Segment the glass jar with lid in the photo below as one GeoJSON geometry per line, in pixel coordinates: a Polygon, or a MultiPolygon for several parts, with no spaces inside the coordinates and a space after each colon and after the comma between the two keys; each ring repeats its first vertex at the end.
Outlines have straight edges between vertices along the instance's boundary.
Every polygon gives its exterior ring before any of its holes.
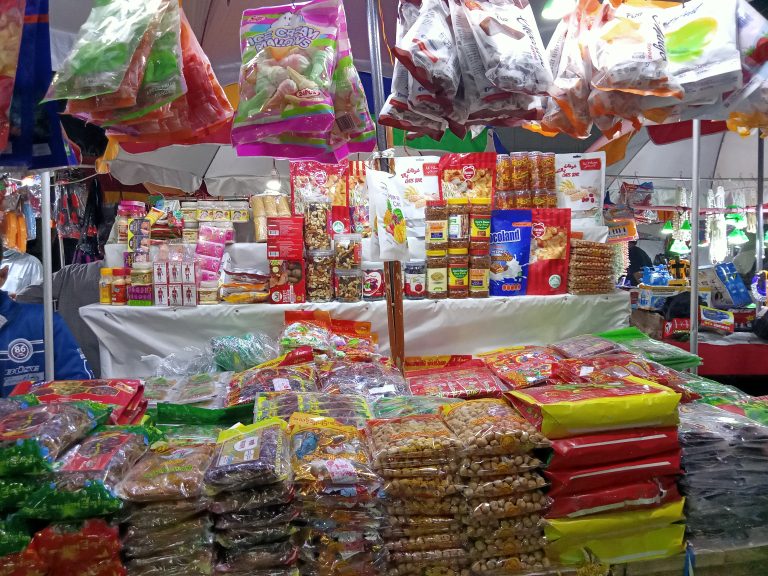
{"type": "Polygon", "coordinates": [[[131,285],[136,286],[147,286],[152,285],[153,279],[152,264],[149,262],[135,262],[130,272],[131,285]]]}
{"type": "Polygon", "coordinates": [[[474,248],[489,248],[490,242],[491,216],[491,204],[489,199],[472,199],[470,203],[470,250],[474,248]]]}
{"type": "Polygon", "coordinates": [[[426,264],[426,283],[427,297],[430,299],[445,299],[448,295],[448,258],[445,250],[428,250],[426,253],[427,257],[426,264]]]}
{"type": "Polygon", "coordinates": [[[469,297],[469,271],[468,250],[465,248],[450,248],[448,252],[448,298],[453,299],[463,299],[469,297]]]}
{"type": "Polygon", "coordinates": [[[424,260],[413,260],[404,264],[403,272],[404,280],[404,298],[410,300],[421,300],[425,298],[426,294],[426,264],[424,260]]]}

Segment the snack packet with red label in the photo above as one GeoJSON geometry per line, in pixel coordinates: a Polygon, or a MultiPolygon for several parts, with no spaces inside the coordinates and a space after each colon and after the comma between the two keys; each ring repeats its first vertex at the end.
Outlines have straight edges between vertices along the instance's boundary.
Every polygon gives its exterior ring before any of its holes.
{"type": "Polygon", "coordinates": [[[464,364],[456,368],[444,368],[409,372],[406,377],[410,392],[415,395],[430,395],[453,398],[460,398],[491,397],[498,396],[509,389],[489,370],[482,361],[476,360],[464,364]]]}
{"type": "Polygon", "coordinates": [[[281,349],[285,352],[308,346],[318,354],[330,354],[334,349],[333,342],[332,323],[330,313],[326,311],[314,310],[316,311],[285,311],[285,327],[280,338],[281,349]]]}
{"type": "Polygon", "coordinates": [[[306,219],[310,217],[307,208],[310,203],[322,202],[330,204],[331,212],[328,224],[328,232],[337,233],[348,233],[351,226],[347,188],[347,163],[335,164],[328,164],[307,160],[307,161],[290,161],[291,199],[295,215],[304,215],[306,219]]]}
{"type": "Polygon", "coordinates": [[[332,329],[334,346],[338,357],[345,359],[351,362],[361,362],[370,361],[375,353],[375,348],[371,331],[371,323],[346,320],[332,319],[332,329]]]}
{"type": "Polygon", "coordinates": [[[443,356],[422,356],[406,357],[404,360],[404,372],[408,373],[416,371],[458,367],[472,361],[473,357],[470,355],[445,355],[443,356]]]}
{"type": "MultiPolygon", "coordinates": [[[[88,573],[88,568],[104,563],[115,561],[119,564],[119,557],[121,545],[118,528],[100,519],[89,519],[80,524],[54,524],[37,533],[29,546],[37,555],[54,573],[71,575],[88,573]]],[[[125,574],[124,570],[112,574],[125,574]]]]}
{"type": "Polygon", "coordinates": [[[484,353],[478,355],[499,378],[512,389],[521,389],[546,383],[553,375],[557,365],[563,358],[549,348],[536,346],[522,346],[518,347],[504,348],[490,352],[484,353]]]}
{"type": "Polygon", "coordinates": [[[482,152],[478,153],[451,153],[444,156],[439,160],[440,178],[440,198],[444,200],[458,198],[492,200],[495,185],[497,161],[495,153],[482,152]]]}
{"type": "Polygon", "coordinates": [[[533,209],[532,214],[532,224],[529,261],[528,268],[528,281],[526,294],[533,295],[548,295],[563,294],[567,292],[567,282],[569,266],[570,246],[571,211],[567,209],[533,209]]]}

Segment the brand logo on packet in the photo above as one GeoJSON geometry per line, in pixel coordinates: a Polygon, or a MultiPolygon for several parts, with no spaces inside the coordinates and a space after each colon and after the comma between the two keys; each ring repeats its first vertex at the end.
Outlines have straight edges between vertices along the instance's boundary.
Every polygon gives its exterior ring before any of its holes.
{"type": "Polygon", "coordinates": [[[542,237],[546,230],[546,226],[540,222],[535,222],[532,227],[532,233],[533,237],[538,238],[542,237]]]}
{"type": "Polygon", "coordinates": [[[423,172],[425,176],[439,176],[439,163],[424,163],[423,166],[423,172]]]}
{"type": "Polygon", "coordinates": [[[322,171],[317,171],[313,173],[312,177],[316,184],[321,185],[325,185],[327,181],[327,176],[326,172],[322,171]]]}
{"type": "Polygon", "coordinates": [[[475,177],[476,171],[474,165],[467,165],[469,166],[464,166],[462,169],[462,174],[465,180],[471,180],[475,177]]]}
{"type": "Polygon", "coordinates": [[[592,159],[583,159],[579,161],[580,166],[581,170],[601,170],[601,160],[598,158],[594,158],[592,159]]]}

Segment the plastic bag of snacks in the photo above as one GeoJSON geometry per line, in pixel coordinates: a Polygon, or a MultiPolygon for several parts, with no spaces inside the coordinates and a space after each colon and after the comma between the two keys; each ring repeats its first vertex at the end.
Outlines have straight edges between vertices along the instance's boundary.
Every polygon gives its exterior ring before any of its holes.
{"type": "Polygon", "coordinates": [[[337,357],[345,359],[352,362],[364,362],[372,360],[376,351],[375,342],[376,336],[371,333],[371,326],[370,322],[361,322],[346,320],[332,319],[333,341],[337,357]]]}
{"type": "Polygon", "coordinates": [[[135,465],[118,487],[118,493],[121,498],[133,502],[148,502],[166,500],[179,500],[197,497],[202,493],[204,476],[213,454],[214,446],[206,445],[176,447],[171,445],[157,447],[151,451],[135,465]]]}
{"type": "Polygon", "coordinates": [[[488,456],[500,454],[511,454],[528,452],[535,448],[547,447],[547,443],[543,436],[538,432],[504,400],[496,399],[477,399],[454,405],[441,407],[441,414],[447,424],[456,435],[464,447],[464,455],[488,456]]]}
{"type": "Polygon", "coordinates": [[[662,385],[631,376],[623,381],[609,384],[597,384],[551,385],[510,392],[509,398],[518,410],[550,440],[587,433],[594,433],[613,429],[676,426],[678,421],[677,408],[681,396],[662,385]]]}
{"type": "Polygon", "coordinates": [[[205,480],[208,490],[214,492],[240,490],[262,485],[290,481],[291,475],[287,429],[287,424],[280,419],[274,418],[246,426],[240,425],[223,431],[219,437],[214,458],[205,475],[205,480]]]}
{"type": "Polygon", "coordinates": [[[431,395],[444,397],[467,398],[487,396],[497,396],[508,389],[480,360],[469,362],[457,367],[451,367],[411,371],[407,372],[407,381],[410,392],[415,395],[431,395]]]}
{"type": "Polygon", "coordinates": [[[378,361],[368,362],[351,362],[343,361],[334,361],[322,378],[322,391],[334,394],[359,394],[371,400],[382,397],[406,394],[408,390],[405,380],[396,368],[390,367],[378,361]]]}
{"type": "Polygon", "coordinates": [[[40,483],[39,479],[33,478],[0,478],[0,513],[10,512],[23,507],[28,497],[40,488],[40,483]]]}
{"type": "Polygon", "coordinates": [[[471,478],[496,477],[503,476],[518,475],[542,466],[542,461],[533,456],[525,454],[501,455],[489,457],[466,456],[451,465],[451,471],[462,477],[471,478]]]}
{"type": "Polygon", "coordinates": [[[552,347],[557,353],[561,354],[566,358],[586,358],[605,354],[622,352],[626,351],[619,344],[598,337],[587,335],[573,337],[556,343],[552,347]]]}
{"type": "Polygon", "coordinates": [[[448,154],[442,157],[439,162],[440,178],[440,193],[441,199],[477,199],[492,200],[496,175],[496,157],[494,153],[480,152],[482,153],[462,153],[448,154]]]}
{"type": "Polygon", "coordinates": [[[264,334],[260,333],[256,334],[248,333],[242,337],[228,336],[211,338],[211,344],[215,361],[220,370],[227,371],[240,372],[261,364],[277,356],[278,351],[274,341],[264,334]]]}
{"type": "MultiPolygon", "coordinates": [[[[288,354],[282,363],[269,362],[246,371],[233,375],[230,381],[227,396],[227,406],[233,406],[254,401],[259,394],[271,392],[313,392],[317,391],[317,372],[314,365],[299,357],[294,360],[289,359],[288,354]]],[[[303,349],[293,351],[298,352],[303,349]]]]}
{"type": "Polygon", "coordinates": [[[89,574],[88,569],[102,564],[111,565],[112,570],[94,573],[99,574],[119,575],[125,573],[119,558],[120,548],[119,528],[110,526],[103,520],[91,519],[79,524],[54,524],[38,532],[30,545],[40,559],[49,567],[55,567],[56,573],[67,574],[89,574]]]}
{"type": "Polygon", "coordinates": [[[154,430],[138,427],[108,427],[90,436],[62,457],[59,462],[52,483],[42,487],[24,505],[23,512],[25,517],[58,521],[88,518],[110,514],[120,510],[122,503],[114,494],[115,488],[147,450],[150,440],[156,440],[159,436],[154,430]]]}
{"type": "Polygon", "coordinates": [[[193,552],[210,545],[212,541],[211,529],[212,523],[208,517],[205,515],[161,529],[148,532],[134,526],[127,527],[122,537],[122,546],[124,555],[130,558],[149,558],[166,554],[172,550],[174,554],[180,555],[193,552]]]}
{"type": "Polygon", "coordinates": [[[115,517],[121,524],[129,524],[138,530],[151,531],[157,530],[192,519],[206,511],[210,503],[206,498],[193,498],[184,500],[164,501],[128,505],[115,517]]]}
{"type": "Polygon", "coordinates": [[[19,55],[24,17],[25,0],[3,0],[0,9],[3,19],[0,25],[3,39],[0,48],[0,150],[4,150],[7,145],[10,126],[9,116],[19,55]]]}
{"type": "Polygon", "coordinates": [[[372,415],[366,399],[358,395],[346,394],[335,394],[308,392],[304,393],[284,392],[258,394],[256,398],[254,409],[254,421],[260,421],[269,418],[280,418],[287,421],[295,411],[296,412],[331,418],[343,424],[362,428],[372,415]]]}
{"type": "Polygon", "coordinates": [[[100,408],[86,403],[52,403],[28,407],[0,418],[0,477],[23,475],[40,475],[50,471],[53,461],[70,446],[96,427],[98,418],[104,415],[103,411],[99,413],[100,408]]]}
{"type": "Polygon", "coordinates": [[[438,415],[421,415],[401,418],[382,420],[369,420],[367,428],[367,434],[371,447],[372,455],[377,465],[395,468],[412,466],[412,462],[425,461],[438,461],[455,456],[461,448],[461,443],[454,433],[438,415]]]}
{"type": "MultiPolygon", "coordinates": [[[[217,521],[217,527],[219,524],[219,520],[226,519],[226,515],[233,518],[239,515],[255,515],[262,512],[267,516],[256,519],[268,524],[267,519],[276,523],[292,520],[299,513],[296,509],[285,506],[293,501],[295,495],[295,491],[292,483],[278,483],[272,486],[253,488],[255,489],[233,492],[227,492],[217,495],[209,506],[211,512],[221,516],[217,521]],[[282,518],[283,511],[287,516],[287,520],[282,518]]],[[[247,522],[248,518],[242,521],[247,522]]]]}
{"type": "Polygon", "coordinates": [[[313,0],[304,4],[253,9],[244,11],[240,30],[242,62],[240,77],[240,102],[232,130],[232,141],[235,146],[256,143],[263,139],[287,132],[326,132],[335,120],[332,96],[332,80],[337,61],[337,40],[339,32],[340,5],[338,0],[313,0]],[[292,38],[288,46],[280,38],[292,38]]]}
{"type": "Polygon", "coordinates": [[[470,521],[486,521],[524,516],[539,512],[549,507],[551,500],[539,489],[492,499],[482,498],[472,498],[464,501],[464,510],[470,521]]]}
{"type": "Polygon", "coordinates": [[[16,396],[5,398],[0,398],[0,418],[6,416],[33,405],[39,404],[39,401],[33,395],[24,395],[20,396],[16,396]]]}
{"type": "Polygon", "coordinates": [[[103,109],[111,109],[129,107],[136,104],[136,96],[144,74],[147,56],[157,36],[157,26],[162,15],[169,3],[165,0],[152,0],[138,4],[125,0],[115,0],[94,6],[80,30],[74,46],[55,76],[46,96],[46,100],[73,99],[81,100],[108,95],[108,97],[89,102],[103,109]]]}
{"type": "Polygon", "coordinates": [[[317,311],[286,311],[285,316],[285,327],[280,338],[280,346],[284,353],[302,347],[308,347],[320,354],[328,354],[333,352],[333,338],[331,317],[328,312],[316,310],[317,311]]]}
{"type": "Polygon", "coordinates": [[[442,406],[460,403],[461,399],[424,396],[414,396],[400,395],[398,396],[387,396],[377,398],[373,403],[373,409],[375,417],[380,419],[391,418],[428,414],[438,414],[442,406]]]}
{"type": "Polygon", "coordinates": [[[535,346],[525,346],[521,347],[504,348],[479,355],[491,371],[512,389],[519,389],[542,384],[552,377],[555,369],[563,357],[548,348],[535,346]]]}

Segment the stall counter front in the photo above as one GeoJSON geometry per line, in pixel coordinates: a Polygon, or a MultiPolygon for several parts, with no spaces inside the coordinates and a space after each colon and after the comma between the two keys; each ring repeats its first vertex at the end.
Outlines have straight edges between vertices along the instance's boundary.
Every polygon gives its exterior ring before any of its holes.
{"type": "MultiPolygon", "coordinates": [[[[608,295],[578,296],[571,295],[432,301],[404,301],[406,355],[472,354],[517,344],[547,344],[576,335],[606,331],[627,326],[630,312],[629,293],[617,292],[608,295]]],[[[193,347],[202,349],[214,336],[237,335],[261,331],[277,338],[284,324],[284,311],[292,309],[325,309],[335,318],[372,322],[372,330],[380,335],[380,352],[389,354],[386,302],[371,302],[286,305],[215,305],[192,308],[106,306],[97,304],[81,308],[80,315],[99,339],[103,378],[142,377],[151,375],[152,363],[141,359],[146,356],[166,356],[193,347]]]]}

